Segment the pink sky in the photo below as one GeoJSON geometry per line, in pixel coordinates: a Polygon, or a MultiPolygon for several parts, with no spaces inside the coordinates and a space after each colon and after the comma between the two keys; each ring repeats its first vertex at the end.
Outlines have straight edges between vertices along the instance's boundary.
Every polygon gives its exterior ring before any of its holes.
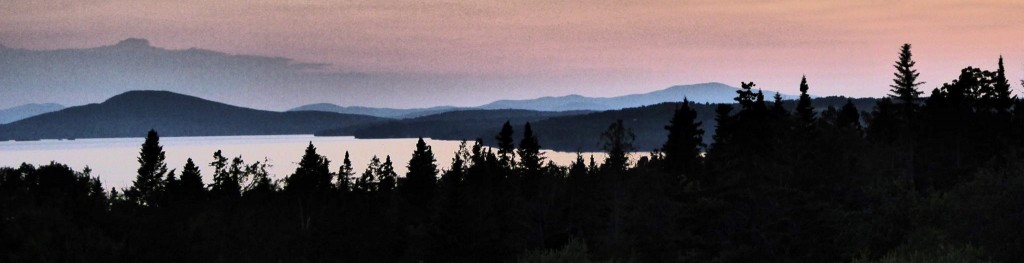
{"type": "MultiPolygon", "coordinates": [[[[81,0],[77,1],[0,1],[0,45],[32,49],[82,48],[108,45],[129,37],[147,38],[156,46],[178,49],[196,47],[234,53],[289,57],[303,62],[332,63],[335,70],[349,72],[432,75],[442,78],[469,78],[495,82],[478,88],[496,89],[501,98],[524,98],[575,93],[592,96],[608,96],[650,91],[673,85],[713,81],[738,86],[741,81],[753,81],[765,89],[795,94],[801,75],[807,74],[813,95],[881,96],[887,93],[899,45],[912,42],[926,91],[954,78],[965,65],[993,69],[999,55],[1004,55],[1008,74],[1017,85],[1024,74],[1024,1],[1009,1],[570,1],[558,3],[551,1],[293,1],[233,0],[215,1],[81,0]]],[[[465,104],[456,100],[442,104],[465,104]]]]}

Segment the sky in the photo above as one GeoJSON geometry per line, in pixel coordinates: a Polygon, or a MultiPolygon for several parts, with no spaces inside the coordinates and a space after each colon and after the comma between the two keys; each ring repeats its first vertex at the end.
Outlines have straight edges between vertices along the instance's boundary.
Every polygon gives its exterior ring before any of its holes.
{"type": "MultiPolygon", "coordinates": [[[[685,1],[382,1],[276,1],[254,0],[184,1],[114,0],[38,1],[0,0],[0,44],[8,47],[39,50],[99,47],[132,37],[148,39],[154,46],[171,49],[201,48],[229,53],[288,58],[296,62],[327,64],[317,71],[368,76],[385,81],[386,85],[337,84],[351,93],[367,97],[333,98],[329,95],[318,96],[325,101],[368,106],[413,107],[444,105],[472,106],[498,99],[519,99],[553,95],[613,96],[652,91],[679,84],[720,82],[736,86],[742,81],[755,81],[760,88],[796,94],[801,76],[806,75],[813,95],[885,96],[892,81],[893,64],[901,43],[911,43],[925,91],[954,79],[963,66],[994,68],[999,55],[1005,56],[1007,72],[1018,91],[1024,74],[1024,1],[952,1],[948,0],[872,1],[758,1],[736,0],[685,1]],[[393,96],[354,90],[383,88],[399,92],[393,96]]],[[[304,98],[286,101],[291,104],[319,102],[304,98]]],[[[317,85],[330,90],[331,83],[317,85]]]]}

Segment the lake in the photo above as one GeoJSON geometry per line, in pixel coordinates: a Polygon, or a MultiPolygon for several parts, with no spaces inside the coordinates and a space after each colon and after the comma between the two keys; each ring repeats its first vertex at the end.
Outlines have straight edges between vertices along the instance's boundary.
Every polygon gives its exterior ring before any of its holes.
{"type": "MultiPolygon", "coordinates": [[[[310,135],[276,135],[270,136],[164,137],[159,140],[166,154],[168,169],[177,169],[179,174],[187,159],[191,158],[201,168],[205,183],[211,183],[211,169],[208,164],[213,161],[213,153],[219,149],[228,159],[241,155],[247,164],[268,159],[270,173],[276,178],[283,178],[294,171],[308,143],[312,142],[319,153],[331,160],[332,171],[336,172],[344,157],[345,151],[349,151],[351,160],[357,175],[365,169],[372,156],[377,155],[383,161],[385,156],[391,155],[397,174],[404,176],[407,165],[418,139],[357,139],[353,137],[317,137],[310,135]]],[[[138,166],[137,158],[144,138],[119,138],[29,141],[0,141],[0,166],[18,167],[22,162],[39,165],[54,161],[65,164],[80,172],[86,165],[93,170],[92,174],[100,178],[105,188],[122,188],[130,186],[135,177],[138,166]]],[[[460,142],[424,139],[432,147],[439,169],[448,169],[460,142]]],[[[576,158],[576,153],[549,151],[545,150],[544,157],[566,167],[576,158]]],[[[599,163],[604,158],[602,153],[584,153],[585,159],[593,154],[599,163]]],[[[473,142],[468,142],[466,147],[471,147],[473,142]]]]}

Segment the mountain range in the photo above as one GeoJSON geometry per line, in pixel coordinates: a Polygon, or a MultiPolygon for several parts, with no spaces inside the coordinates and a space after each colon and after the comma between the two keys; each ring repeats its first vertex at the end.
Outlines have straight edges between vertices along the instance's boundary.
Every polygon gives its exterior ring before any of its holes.
{"type": "MultiPolygon", "coordinates": [[[[0,96],[0,107],[10,107],[27,103],[59,103],[65,105],[82,105],[96,102],[132,90],[165,90],[244,107],[274,110],[284,110],[313,102],[324,102],[343,106],[309,105],[294,109],[371,115],[392,118],[410,118],[456,109],[445,105],[458,105],[462,108],[491,109],[524,109],[546,111],[584,110],[609,110],[682,100],[685,96],[696,102],[731,102],[733,87],[719,83],[707,83],[672,87],[654,92],[613,97],[591,97],[572,95],[521,100],[493,100],[508,98],[530,98],[523,95],[538,94],[551,94],[552,87],[514,84],[516,80],[461,76],[345,71],[329,64],[298,61],[289,58],[229,53],[199,48],[172,49],[155,46],[146,39],[131,38],[109,45],[86,48],[40,50],[0,47],[0,84],[6,96],[0,96]],[[474,107],[465,107],[490,101],[494,102],[474,107]],[[353,107],[349,106],[378,106],[386,108],[353,107]]],[[[605,90],[590,89],[591,94],[607,94],[605,90]]]]}
{"type": "MultiPolygon", "coordinates": [[[[477,107],[484,109],[525,109],[545,111],[590,110],[596,111],[613,110],[651,105],[667,102],[676,102],[688,99],[693,102],[702,103],[733,103],[738,88],[721,83],[713,82],[707,83],[674,86],[653,92],[612,97],[589,97],[577,95],[572,95],[556,97],[544,97],[526,100],[500,100],[477,107]]],[[[783,95],[784,100],[794,96],[783,95]]]]}
{"type": "MultiPolygon", "coordinates": [[[[351,134],[358,138],[406,138],[425,137],[448,140],[473,140],[480,137],[489,146],[496,146],[495,137],[504,121],[508,120],[519,137],[526,122],[530,122],[533,130],[543,148],[561,151],[582,151],[589,152],[602,150],[600,134],[605,131],[610,123],[620,120],[636,135],[633,145],[637,151],[648,151],[661,147],[667,136],[667,132],[664,128],[681,102],[666,102],[659,104],[605,111],[585,112],[580,111],[558,112],[541,112],[525,110],[480,110],[458,111],[405,120],[391,121],[353,127],[338,134],[351,134]]],[[[711,144],[716,124],[714,117],[717,104],[707,103],[691,103],[697,114],[697,119],[705,133],[704,139],[706,144],[711,144]]],[[[848,98],[834,97],[812,98],[812,105],[819,112],[831,107],[839,108],[846,103],[848,98]]],[[[862,111],[870,111],[877,101],[871,97],[852,99],[855,106],[862,111]]],[[[785,100],[782,105],[792,112],[796,106],[796,100],[785,100]]],[[[739,105],[734,104],[734,109],[739,109],[739,105]]],[[[332,135],[327,132],[318,135],[332,135]]]]}
{"type": "Polygon", "coordinates": [[[352,127],[351,129],[325,131],[315,134],[319,136],[346,135],[350,134],[358,138],[404,138],[427,137],[438,139],[456,140],[493,137],[492,133],[498,131],[505,121],[520,125],[526,122],[535,122],[556,117],[574,116],[589,113],[589,111],[540,111],[516,109],[496,109],[492,110],[476,109],[469,109],[441,113],[414,118],[390,121],[352,127]]]}
{"type": "MultiPolygon", "coordinates": [[[[603,111],[543,111],[520,109],[453,109],[442,113],[408,112],[403,114],[425,114],[421,116],[402,119],[319,111],[296,111],[276,112],[240,107],[166,91],[131,91],[110,98],[100,103],[71,107],[0,125],[0,141],[15,140],[132,137],[141,136],[150,129],[155,129],[165,136],[275,135],[286,134],[314,134],[320,136],[354,136],[358,138],[406,138],[425,137],[448,140],[472,140],[481,137],[487,145],[494,145],[493,139],[504,122],[509,121],[518,132],[526,122],[530,122],[544,148],[563,151],[601,151],[600,136],[608,124],[621,119],[637,135],[634,144],[637,150],[646,151],[659,147],[666,135],[665,127],[680,102],[668,102],[645,106],[603,111]]],[[[716,103],[694,103],[694,107],[706,133],[705,139],[709,142],[715,126],[713,115],[716,103]]],[[[828,107],[840,107],[848,99],[841,97],[825,97],[812,99],[813,106],[820,111],[828,107]]],[[[870,110],[876,101],[870,98],[854,99],[855,106],[864,111],[870,110]]],[[[791,110],[795,107],[795,101],[787,100],[782,104],[791,110]]]]}
{"type": "MultiPolygon", "coordinates": [[[[555,97],[542,97],[534,99],[520,100],[500,100],[474,107],[460,107],[444,106],[428,108],[400,109],[357,107],[345,107],[327,103],[310,104],[294,108],[288,111],[322,111],[351,114],[361,114],[389,118],[404,119],[457,110],[482,109],[515,109],[539,111],[602,111],[638,107],[668,102],[677,102],[686,99],[698,103],[732,103],[738,88],[716,82],[674,86],[653,92],[612,97],[590,97],[578,95],[571,95],[555,97]]],[[[793,95],[781,95],[785,99],[796,99],[793,95]]],[[[774,94],[769,92],[769,96],[774,94]]]]}
{"type": "Polygon", "coordinates": [[[143,136],[149,129],[156,129],[162,136],[202,136],[247,135],[312,134],[318,131],[384,121],[385,119],[371,116],[308,111],[300,112],[278,112],[258,110],[230,105],[166,91],[131,91],[110,98],[102,103],[71,107],[59,111],[51,112],[6,124],[0,125],[0,141],[15,140],[132,137],[143,136]]]}
{"type": "Polygon", "coordinates": [[[31,103],[4,109],[0,109],[0,124],[4,124],[46,113],[57,111],[63,109],[63,105],[52,103],[45,103],[41,104],[31,103]]]}
{"type": "Polygon", "coordinates": [[[305,105],[288,110],[289,111],[317,111],[365,115],[387,118],[398,119],[403,119],[414,118],[422,116],[447,112],[466,108],[450,106],[441,106],[426,108],[398,109],[392,108],[380,108],[356,106],[350,106],[344,107],[329,103],[318,103],[314,104],[305,105]]]}

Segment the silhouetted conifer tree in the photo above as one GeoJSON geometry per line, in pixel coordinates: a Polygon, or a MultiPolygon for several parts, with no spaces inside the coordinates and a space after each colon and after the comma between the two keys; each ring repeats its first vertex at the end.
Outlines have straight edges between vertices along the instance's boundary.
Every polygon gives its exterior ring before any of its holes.
{"type": "Polygon", "coordinates": [[[191,158],[187,159],[180,178],[182,194],[189,198],[195,198],[192,200],[200,200],[205,194],[206,188],[202,180],[201,173],[198,167],[193,162],[191,158]]]}
{"type": "Polygon", "coordinates": [[[350,191],[354,173],[354,169],[350,160],[348,151],[346,151],[342,164],[339,168],[338,176],[336,185],[337,189],[343,192],[350,191]]]}
{"type": "Polygon", "coordinates": [[[1005,75],[1005,70],[1002,56],[1000,56],[998,63],[998,67],[991,80],[993,84],[992,86],[991,103],[997,112],[1001,114],[1007,114],[1014,102],[1011,87],[1005,75]]]}
{"type": "Polygon", "coordinates": [[[587,165],[584,160],[582,153],[577,153],[577,157],[575,161],[571,163],[568,175],[569,179],[573,181],[578,182],[587,176],[588,170],[587,165]]]}
{"type": "Polygon", "coordinates": [[[330,161],[316,152],[316,147],[310,142],[307,147],[304,154],[297,167],[294,173],[286,179],[287,184],[285,190],[297,192],[323,192],[332,189],[332,176],[329,170],[329,165],[330,161]]]}
{"type": "Polygon", "coordinates": [[[414,151],[407,167],[408,171],[406,175],[405,180],[401,186],[401,191],[408,201],[413,204],[419,206],[429,205],[434,195],[437,184],[437,174],[438,172],[435,158],[431,148],[422,138],[419,138],[414,151]]]}
{"type": "Polygon", "coordinates": [[[379,168],[376,172],[376,176],[378,179],[378,186],[377,190],[383,192],[390,192],[396,188],[397,182],[397,174],[394,170],[393,162],[391,160],[390,155],[387,155],[384,162],[379,166],[379,168]]]}
{"type": "Polygon", "coordinates": [[[669,123],[665,128],[668,132],[668,139],[662,147],[664,155],[664,161],[666,170],[674,175],[679,175],[684,174],[688,176],[693,176],[699,170],[700,164],[700,152],[704,146],[703,139],[704,131],[701,129],[702,123],[697,120],[697,112],[691,108],[688,99],[684,99],[683,103],[678,107],[669,123]]]}
{"type": "Polygon", "coordinates": [[[458,149],[455,153],[450,166],[450,169],[444,172],[440,181],[450,187],[455,187],[458,183],[464,181],[466,176],[467,162],[472,155],[467,148],[465,139],[460,144],[458,149]]]}
{"type": "Polygon", "coordinates": [[[805,123],[809,124],[814,122],[815,114],[814,109],[811,103],[811,100],[807,92],[809,88],[807,83],[806,76],[804,76],[801,81],[799,89],[801,93],[799,99],[796,109],[797,114],[801,120],[805,123]]]}
{"type": "Polygon", "coordinates": [[[631,130],[625,127],[621,119],[609,125],[607,130],[602,133],[601,137],[603,141],[603,147],[608,155],[601,169],[609,171],[624,171],[629,165],[628,153],[634,150],[633,143],[635,136],[631,130]]]}
{"type": "Polygon", "coordinates": [[[595,158],[593,155],[590,155],[589,161],[587,167],[588,173],[591,174],[595,174],[599,171],[600,167],[601,166],[597,165],[595,158]]]}
{"type": "Polygon", "coordinates": [[[164,187],[162,196],[159,199],[161,207],[169,203],[177,201],[177,199],[181,197],[181,183],[178,179],[176,175],[176,169],[171,169],[167,174],[164,183],[164,187]]]}
{"type": "Polygon", "coordinates": [[[904,44],[901,48],[899,58],[894,65],[896,69],[894,81],[894,84],[890,85],[891,89],[891,97],[895,98],[907,109],[913,109],[917,102],[918,96],[923,93],[916,88],[925,82],[917,82],[919,74],[914,67],[916,63],[912,58],[911,48],[911,44],[904,44]]]}
{"type": "Polygon", "coordinates": [[[514,131],[509,121],[506,121],[503,125],[501,130],[497,136],[495,137],[498,142],[498,155],[500,163],[507,168],[513,167],[514,163],[515,146],[513,136],[514,131]]]}
{"type": "Polygon", "coordinates": [[[789,113],[787,109],[785,109],[782,96],[779,92],[776,92],[774,96],[773,97],[773,104],[772,113],[777,117],[784,117],[789,116],[789,113]]]}
{"type": "Polygon", "coordinates": [[[756,95],[755,106],[756,111],[760,114],[758,115],[764,116],[768,111],[768,107],[762,90],[759,89],[756,95]]]}
{"type": "Polygon", "coordinates": [[[721,148],[721,146],[730,142],[730,138],[733,133],[733,123],[736,121],[732,115],[733,107],[728,104],[720,104],[716,107],[715,114],[716,128],[713,137],[713,142],[710,150],[714,151],[717,148],[721,148]]]}
{"type": "Polygon", "coordinates": [[[163,189],[164,183],[164,176],[167,171],[165,161],[165,154],[159,142],[159,138],[158,133],[154,130],[150,130],[140,151],[140,155],[137,159],[140,166],[137,171],[137,178],[133,181],[133,185],[126,193],[129,199],[137,204],[142,205],[151,204],[163,189]]]}
{"type": "Polygon", "coordinates": [[[523,139],[520,141],[519,148],[517,152],[520,157],[520,166],[529,173],[535,173],[540,170],[543,161],[543,157],[540,152],[541,147],[536,136],[533,133],[530,123],[528,121],[524,127],[523,139]]]}

